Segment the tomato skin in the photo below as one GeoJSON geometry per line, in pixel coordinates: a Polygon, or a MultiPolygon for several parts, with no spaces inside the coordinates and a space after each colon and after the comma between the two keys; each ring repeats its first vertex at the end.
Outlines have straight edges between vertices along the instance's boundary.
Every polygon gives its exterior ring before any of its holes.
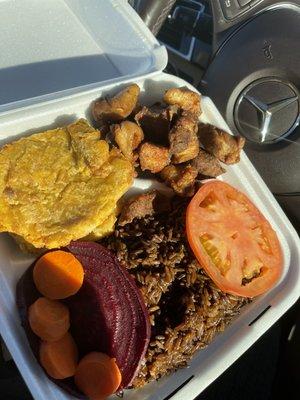
{"type": "Polygon", "coordinates": [[[282,250],[276,233],[266,219],[246,195],[224,182],[216,180],[210,180],[205,183],[194,196],[188,206],[186,214],[186,225],[187,237],[191,248],[199,263],[214,282],[223,292],[245,297],[254,297],[264,293],[273,287],[281,276],[283,263],[282,250]],[[244,272],[253,273],[254,278],[244,283],[244,272]],[[258,272],[256,278],[254,265],[258,265],[258,272]]]}

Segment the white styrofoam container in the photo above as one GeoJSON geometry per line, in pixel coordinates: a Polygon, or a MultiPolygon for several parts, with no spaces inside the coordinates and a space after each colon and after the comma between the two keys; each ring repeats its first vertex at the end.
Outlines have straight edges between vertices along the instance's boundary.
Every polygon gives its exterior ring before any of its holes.
{"type": "MultiPolygon", "coordinates": [[[[101,44],[108,72],[112,60],[108,48],[104,46],[100,37],[101,29],[115,31],[117,27],[108,16],[114,17],[114,13],[118,13],[117,26],[123,19],[124,40],[118,49],[126,54],[125,48],[129,39],[125,32],[131,29],[136,39],[129,45],[136,59],[127,70],[124,57],[114,61],[122,72],[108,78],[105,74],[98,77],[98,81],[75,85],[76,77],[69,88],[53,93],[51,86],[44,85],[35,98],[27,98],[25,89],[18,92],[17,101],[9,102],[0,98],[0,145],[19,137],[70,123],[81,117],[90,118],[90,103],[99,96],[116,92],[134,78],[141,88],[141,102],[150,104],[160,99],[167,88],[178,86],[186,86],[192,88],[188,83],[176,77],[160,72],[166,62],[165,52],[129,8],[122,0],[46,0],[7,0],[0,2],[0,16],[2,7],[19,9],[20,3],[27,3],[29,12],[24,11],[33,25],[36,20],[36,7],[48,6],[48,17],[58,12],[65,13],[65,17],[70,16],[65,30],[60,27],[60,33],[67,35],[70,31],[70,25],[74,24],[72,34],[81,37],[80,29],[88,33],[90,38],[101,44]],[[92,24],[96,14],[90,13],[91,9],[96,13],[99,3],[102,7],[101,12],[105,14],[111,23],[100,28],[92,24]],[[138,72],[133,67],[140,62],[143,64],[138,72]]],[[[268,293],[255,299],[252,303],[243,309],[241,315],[205,349],[197,353],[192,360],[189,368],[182,369],[168,377],[147,385],[143,389],[126,391],[125,400],[162,400],[168,396],[175,400],[192,400],[252,345],[300,296],[300,276],[299,272],[300,246],[299,239],[294,229],[270,192],[244,153],[239,164],[227,167],[227,172],[222,178],[247,194],[268,219],[279,236],[284,256],[284,270],[279,283],[268,293]]],[[[34,398],[38,400],[66,400],[72,398],[47,378],[32,353],[20,323],[15,302],[15,289],[17,281],[33,260],[32,257],[21,253],[12,239],[6,234],[0,234],[0,332],[34,398]]],[[[210,99],[204,97],[202,103],[203,111],[202,120],[229,129],[210,99]]],[[[39,61],[49,55],[43,50],[44,42],[36,55],[33,48],[28,62],[36,56],[39,61]]],[[[59,57],[65,53],[60,48],[63,44],[53,43],[53,57],[59,57]]],[[[27,55],[24,53],[21,60],[17,58],[11,61],[13,74],[18,63],[25,63],[27,55]]],[[[148,188],[153,182],[137,180],[134,188],[148,188]]],[[[112,49],[114,42],[107,37],[105,41],[112,49]]],[[[90,68],[86,64],[81,73],[88,73],[90,68]]],[[[66,40],[66,51],[71,51],[68,46],[73,40],[66,40]]],[[[4,67],[0,64],[0,82],[4,67]]],[[[79,53],[84,52],[85,46],[79,46],[79,53]]],[[[45,60],[41,68],[33,71],[43,71],[45,60]]],[[[0,43],[0,53],[5,50],[0,43]]],[[[25,41],[29,43],[32,38],[28,37],[25,41]]],[[[48,40],[48,34],[41,40],[48,40]]],[[[67,73],[62,69],[59,73],[67,73]]],[[[29,33],[25,30],[23,36],[29,33]]],[[[38,27],[41,22],[37,19],[38,27]]]]}
{"type": "Polygon", "coordinates": [[[0,14],[1,18],[0,31],[0,113],[64,96],[72,95],[97,86],[101,83],[115,82],[163,70],[167,63],[167,53],[165,47],[160,45],[138,16],[125,0],[0,0],[0,14]]]}

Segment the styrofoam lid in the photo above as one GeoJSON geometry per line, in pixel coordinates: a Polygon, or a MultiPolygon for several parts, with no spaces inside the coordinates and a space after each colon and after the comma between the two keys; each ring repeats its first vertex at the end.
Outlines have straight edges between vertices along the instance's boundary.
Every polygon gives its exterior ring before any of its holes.
{"type": "Polygon", "coordinates": [[[0,0],[0,13],[1,17],[0,32],[0,112],[23,106],[42,98],[49,99],[93,87],[107,81],[114,81],[144,75],[161,70],[166,66],[167,56],[165,48],[161,46],[134,11],[125,0],[0,0]]]}

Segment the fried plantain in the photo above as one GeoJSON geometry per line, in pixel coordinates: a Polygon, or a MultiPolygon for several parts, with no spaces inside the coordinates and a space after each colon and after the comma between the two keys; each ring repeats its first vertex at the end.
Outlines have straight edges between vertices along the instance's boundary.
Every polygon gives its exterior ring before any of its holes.
{"type": "Polygon", "coordinates": [[[64,128],[60,128],[32,135],[6,145],[0,149],[0,232],[9,232],[17,235],[36,248],[57,248],[66,245],[72,241],[82,238],[101,226],[113,212],[119,199],[133,183],[133,165],[118,152],[114,150],[109,151],[108,145],[104,140],[100,140],[100,133],[89,125],[84,119],[79,121],[64,128]]]}

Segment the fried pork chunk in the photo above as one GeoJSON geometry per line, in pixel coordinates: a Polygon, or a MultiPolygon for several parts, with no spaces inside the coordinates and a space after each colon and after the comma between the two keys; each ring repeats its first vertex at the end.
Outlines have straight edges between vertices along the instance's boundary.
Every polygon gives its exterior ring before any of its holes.
{"type": "Polygon", "coordinates": [[[118,225],[123,226],[132,222],[136,218],[140,219],[154,214],[155,213],[162,213],[170,211],[171,204],[170,199],[161,193],[155,190],[151,190],[151,191],[133,196],[128,201],[123,204],[122,210],[118,220],[118,225]]]}
{"type": "Polygon", "coordinates": [[[217,159],[217,158],[210,154],[206,151],[200,148],[197,157],[192,160],[191,162],[191,166],[195,168],[198,172],[198,174],[209,177],[216,177],[224,173],[226,171],[222,167],[217,159]]]}
{"type": "Polygon", "coordinates": [[[237,136],[233,136],[221,129],[209,124],[204,124],[199,124],[198,135],[201,143],[208,152],[214,156],[219,160],[227,164],[232,164],[236,163],[240,161],[240,153],[243,148],[245,143],[245,139],[241,137],[237,136]]]}
{"type": "Polygon", "coordinates": [[[200,99],[200,95],[186,88],[171,88],[165,92],[164,99],[165,102],[170,105],[177,105],[181,110],[176,121],[169,134],[170,150],[172,158],[172,162],[176,164],[188,161],[196,157],[199,151],[199,141],[197,136],[199,115],[201,114],[200,99]]]}
{"type": "Polygon", "coordinates": [[[154,202],[157,195],[157,191],[151,191],[147,193],[142,193],[133,197],[133,198],[129,199],[128,202],[123,205],[121,214],[118,220],[118,225],[123,226],[132,222],[136,218],[142,218],[148,215],[153,215],[155,211],[154,202]]]}
{"type": "Polygon", "coordinates": [[[130,121],[124,121],[119,124],[112,125],[110,128],[114,139],[124,156],[129,160],[134,161],[134,152],[140,144],[144,138],[143,130],[135,123],[130,121]]]}
{"type": "Polygon", "coordinates": [[[201,113],[201,108],[200,103],[201,99],[199,94],[188,89],[183,87],[179,88],[172,88],[166,91],[164,95],[164,100],[166,104],[172,105],[176,105],[182,108],[182,109],[198,116],[198,118],[201,113]]]}
{"type": "Polygon", "coordinates": [[[121,91],[111,98],[105,98],[95,101],[92,106],[92,114],[95,121],[101,124],[106,121],[120,121],[128,117],[132,112],[137,105],[138,99],[140,92],[140,87],[136,84],[132,84],[121,91]]]}
{"type": "Polygon", "coordinates": [[[185,162],[191,160],[197,156],[199,152],[199,142],[197,134],[198,128],[198,116],[190,112],[182,111],[173,127],[169,133],[170,151],[172,158],[172,162],[176,164],[185,162]]]}
{"type": "Polygon", "coordinates": [[[193,196],[195,189],[195,181],[199,172],[196,169],[190,165],[169,165],[161,171],[160,175],[164,182],[174,190],[176,194],[180,196],[187,197],[193,196]]]}
{"type": "Polygon", "coordinates": [[[144,142],[140,147],[139,152],[139,159],[141,168],[143,171],[148,170],[153,173],[157,173],[159,172],[170,163],[169,149],[165,147],[159,146],[148,142],[144,142]]]}

